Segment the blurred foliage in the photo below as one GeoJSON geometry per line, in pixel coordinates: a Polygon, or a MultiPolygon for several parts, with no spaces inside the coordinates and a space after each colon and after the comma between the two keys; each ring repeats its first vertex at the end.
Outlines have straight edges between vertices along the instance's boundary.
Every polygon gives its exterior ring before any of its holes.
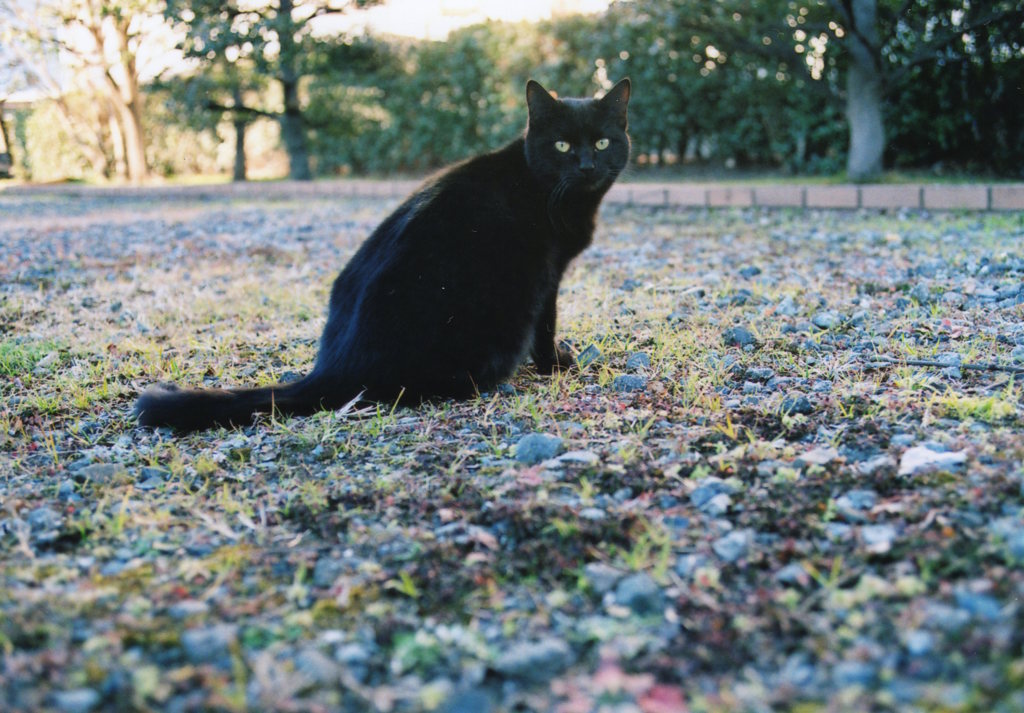
{"type": "MultiPolygon", "coordinates": [[[[849,63],[844,0],[718,0],[633,0],[614,3],[601,15],[564,17],[541,23],[487,23],[456,30],[443,42],[390,37],[319,37],[303,29],[292,48],[301,121],[313,171],[321,175],[419,173],[498,146],[522,132],[526,120],[524,86],[530,76],[562,95],[591,95],[607,89],[617,79],[629,75],[634,83],[630,117],[636,163],[639,167],[680,163],[762,168],[801,174],[836,174],[844,169],[848,140],[844,73],[849,63]]],[[[1012,0],[877,0],[879,43],[874,49],[886,93],[887,166],[1024,176],[1024,1],[1012,0]]],[[[168,78],[148,88],[146,121],[153,164],[163,174],[223,170],[231,162],[199,156],[232,137],[231,121],[241,112],[275,118],[288,108],[280,87],[281,62],[268,49],[272,12],[243,23],[223,5],[200,0],[174,0],[169,6],[194,12],[184,52],[197,63],[191,76],[168,78]]],[[[85,173],[71,140],[57,137],[29,141],[33,174],[78,176],[85,173]]],[[[264,154],[273,149],[250,140],[246,153],[264,154]]],[[[27,134],[32,135],[50,119],[33,116],[27,134]]]]}

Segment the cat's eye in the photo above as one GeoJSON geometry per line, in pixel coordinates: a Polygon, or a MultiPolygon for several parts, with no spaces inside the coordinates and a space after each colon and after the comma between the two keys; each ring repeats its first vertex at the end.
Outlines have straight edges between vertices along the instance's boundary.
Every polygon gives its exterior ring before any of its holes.
{"type": "Polygon", "coordinates": [[[570,148],[570,144],[565,141],[555,141],[555,148],[560,152],[564,153],[568,152],[570,148]]]}
{"type": "Polygon", "coordinates": [[[602,138],[596,141],[595,145],[598,150],[603,150],[607,149],[610,143],[609,139],[605,138],[602,138]]]}

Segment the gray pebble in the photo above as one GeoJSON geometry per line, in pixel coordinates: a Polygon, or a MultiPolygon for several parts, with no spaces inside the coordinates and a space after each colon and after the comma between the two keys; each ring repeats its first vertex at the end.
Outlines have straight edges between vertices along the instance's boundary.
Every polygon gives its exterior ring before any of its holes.
{"type": "Polygon", "coordinates": [[[562,439],[554,435],[539,433],[533,433],[522,437],[516,445],[515,454],[516,460],[522,464],[533,465],[555,457],[563,451],[564,447],[562,439]]]}
{"type": "Polygon", "coordinates": [[[346,569],[345,564],[341,561],[325,555],[320,557],[314,566],[311,583],[316,587],[323,588],[330,588],[338,578],[346,569]]]}
{"type": "Polygon", "coordinates": [[[508,677],[534,682],[541,682],[549,680],[568,667],[574,660],[571,647],[563,640],[551,636],[537,641],[519,642],[511,645],[499,654],[493,665],[494,669],[508,677]]]}
{"type": "Polygon", "coordinates": [[[847,521],[863,522],[866,518],[864,512],[871,509],[877,503],[877,492],[867,489],[853,489],[836,499],[835,504],[838,511],[847,521]]]}
{"type": "Polygon", "coordinates": [[[66,691],[60,691],[53,694],[53,705],[63,713],[88,713],[96,708],[101,700],[98,692],[89,688],[80,688],[66,691]]]}
{"type": "Polygon", "coordinates": [[[1001,605],[994,597],[981,593],[975,593],[965,589],[957,589],[953,594],[958,607],[976,618],[995,623],[1003,618],[1001,605]]]}
{"type": "Polygon", "coordinates": [[[490,696],[482,690],[470,690],[457,693],[442,706],[439,713],[492,713],[494,709],[494,704],[490,696]]]}
{"type": "Polygon", "coordinates": [[[125,466],[119,463],[94,463],[96,464],[87,465],[77,470],[76,477],[80,479],[102,484],[111,482],[116,478],[123,476],[128,472],[125,466]]]}
{"type": "Polygon", "coordinates": [[[797,414],[808,415],[813,414],[815,410],[812,402],[805,396],[800,396],[796,397],[788,397],[783,399],[781,403],[780,410],[786,414],[797,414]]]}
{"type": "Polygon", "coordinates": [[[602,595],[612,589],[622,578],[624,573],[618,569],[600,562],[590,562],[584,568],[584,575],[593,590],[602,595]]]}
{"type": "Polygon", "coordinates": [[[210,608],[206,602],[200,600],[190,599],[186,599],[175,603],[168,608],[168,613],[172,618],[180,620],[188,618],[192,616],[198,616],[206,614],[210,608]]]}
{"type": "Polygon", "coordinates": [[[791,562],[777,571],[774,578],[781,583],[786,584],[795,584],[802,587],[807,585],[811,582],[810,577],[802,565],[796,562],[791,562]]]}
{"type": "Polygon", "coordinates": [[[1024,345],[1016,346],[1010,353],[1010,357],[1013,362],[1018,363],[1024,363],[1024,345]]]}
{"type": "Polygon", "coordinates": [[[643,572],[638,572],[619,581],[615,589],[615,599],[617,603],[630,609],[638,615],[648,615],[659,614],[663,611],[665,602],[664,594],[660,586],[647,574],[643,572]]]}
{"type": "Polygon", "coordinates": [[[617,392],[624,393],[636,391],[641,391],[645,389],[647,384],[647,378],[641,375],[629,374],[616,376],[612,383],[612,389],[617,392]]]}
{"type": "Polygon", "coordinates": [[[722,559],[728,562],[734,562],[745,556],[748,552],[753,538],[750,530],[739,530],[731,532],[724,536],[715,540],[712,544],[713,551],[722,559]]]}
{"type": "Polygon", "coordinates": [[[648,354],[641,352],[636,352],[631,354],[626,363],[626,369],[633,371],[650,368],[651,366],[651,360],[648,354]]]}
{"type": "Polygon", "coordinates": [[[813,325],[823,330],[832,329],[841,324],[843,318],[836,311],[823,311],[815,314],[811,320],[813,325]]]}
{"type": "Polygon", "coordinates": [[[752,381],[761,382],[768,382],[775,374],[772,369],[765,367],[752,367],[746,370],[745,375],[746,378],[752,381]]]}
{"type": "Polygon", "coordinates": [[[909,296],[921,304],[928,304],[933,301],[934,298],[927,284],[922,282],[915,285],[910,291],[909,296]]]}
{"type": "Polygon", "coordinates": [[[231,646],[235,643],[237,635],[237,627],[229,624],[219,624],[207,628],[191,629],[184,632],[181,637],[181,644],[187,660],[193,664],[229,664],[231,646]]]}
{"type": "Polygon", "coordinates": [[[733,327],[724,331],[722,336],[723,342],[726,346],[743,346],[756,344],[756,340],[752,333],[747,329],[743,327],[733,327]]]}
{"type": "Polygon", "coordinates": [[[930,632],[919,629],[905,631],[902,637],[903,643],[908,652],[914,656],[920,656],[928,654],[934,649],[935,643],[935,636],[930,632]]]}
{"type": "Polygon", "coordinates": [[[787,295],[776,305],[775,313],[784,316],[793,317],[799,314],[800,308],[791,296],[787,295]]]}
{"type": "Polygon", "coordinates": [[[371,653],[366,647],[359,643],[353,642],[339,647],[335,652],[334,657],[337,662],[343,665],[348,672],[358,681],[364,682],[368,676],[369,670],[368,666],[371,658],[371,653]]]}
{"type": "Polygon", "coordinates": [[[45,506],[41,506],[30,511],[26,517],[26,521],[34,532],[41,532],[55,530],[59,530],[63,522],[63,517],[60,513],[53,509],[45,506]]]}
{"type": "Polygon", "coordinates": [[[591,344],[583,350],[580,354],[576,356],[576,362],[578,367],[582,368],[587,366],[592,363],[599,361],[602,357],[602,353],[596,345],[591,344]]]}
{"type": "Polygon", "coordinates": [[[875,553],[880,554],[888,552],[897,536],[896,528],[891,525],[885,524],[878,524],[876,525],[865,525],[861,527],[860,532],[861,539],[869,551],[875,553]]]}
{"type": "Polygon", "coordinates": [[[696,508],[701,508],[719,494],[733,494],[736,490],[734,485],[720,478],[713,476],[709,476],[700,480],[700,485],[690,493],[690,501],[696,508]]]}
{"type": "Polygon", "coordinates": [[[304,675],[318,686],[329,686],[335,684],[338,680],[340,673],[339,665],[317,649],[309,647],[302,650],[294,658],[296,671],[304,675]]]}
{"type": "Polygon", "coordinates": [[[837,664],[832,670],[832,680],[837,687],[847,687],[856,686],[867,687],[872,685],[876,679],[877,671],[872,664],[860,661],[844,661],[837,664]]]}
{"type": "Polygon", "coordinates": [[[698,568],[703,567],[709,562],[708,558],[702,554],[692,553],[688,553],[679,556],[676,561],[675,570],[678,575],[682,577],[690,577],[698,568]]]}

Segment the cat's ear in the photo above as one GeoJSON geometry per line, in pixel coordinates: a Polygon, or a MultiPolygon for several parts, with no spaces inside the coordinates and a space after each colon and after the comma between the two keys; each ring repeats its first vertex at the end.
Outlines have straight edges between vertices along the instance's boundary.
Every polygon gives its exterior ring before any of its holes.
{"type": "Polygon", "coordinates": [[[527,82],[526,91],[527,104],[530,118],[534,120],[552,108],[557,105],[557,100],[541,85],[532,79],[527,82]]]}
{"type": "Polygon", "coordinates": [[[624,127],[627,125],[627,108],[631,90],[631,83],[628,78],[624,78],[614,85],[600,101],[601,106],[607,111],[624,127]]]}

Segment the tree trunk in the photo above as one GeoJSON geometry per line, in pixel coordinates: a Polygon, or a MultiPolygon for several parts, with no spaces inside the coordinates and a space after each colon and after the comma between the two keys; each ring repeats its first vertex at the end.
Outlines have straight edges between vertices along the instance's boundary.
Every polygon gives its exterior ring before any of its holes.
{"type": "MultiPolygon", "coordinates": [[[[233,122],[235,133],[235,151],[233,175],[233,182],[243,182],[247,180],[246,169],[245,136],[247,122],[239,111],[235,111],[233,118],[233,122]]],[[[242,107],[242,95],[240,87],[237,85],[233,87],[234,106],[238,109],[242,107]]]]}
{"type": "Polygon", "coordinates": [[[289,157],[289,177],[294,180],[311,180],[310,164],[306,142],[305,129],[302,115],[298,105],[298,80],[287,81],[283,76],[280,80],[283,86],[285,98],[285,108],[280,117],[282,140],[289,157]]]}
{"type": "Polygon", "coordinates": [[[284,98],[284,111],[280,117],[282,141],[289,156],[289,177],[294,180],[310,180],[312,176],[306,140],[305,129],[299,98],[299,78],[295,67],[299,50],[295,41],[296,25],[291,15],[293,7],[293,0],[280,0],[277,21],[277,32],[280,45],[280,72],[278,78],[282,86],[284,98]]]}
{"type": "Polygon", "coordinates": [[[885,133],[882,109],[882,81],[876,22],[876,0],[853,0],[849,4],[852,25],[850,34],[849,47],[852,61],[847,75],[847,117],[850,133],[850,143],[847,168],[849,180],[859,182],[870,180],[881,173],[885,144],[885,133]]]}
{"type": "MultiPolygon", "coordinates": [[[[127,178],[135,184],[144,180],[149,175],[141,113],[141,93],[139,89],[135,57],[128,45],[129,19],[116,23],[115,29],[121,58],[121,68],[125,77],[123,86],[116,81],[109,67],[104,69],[103,74],[108,93],[115,110],[115,115],[122,137],[127,178]]],[[[92,34],[98,48],[104,47],[105,36],[102,23],[96,23],[87,27],[92,34]]]]}

